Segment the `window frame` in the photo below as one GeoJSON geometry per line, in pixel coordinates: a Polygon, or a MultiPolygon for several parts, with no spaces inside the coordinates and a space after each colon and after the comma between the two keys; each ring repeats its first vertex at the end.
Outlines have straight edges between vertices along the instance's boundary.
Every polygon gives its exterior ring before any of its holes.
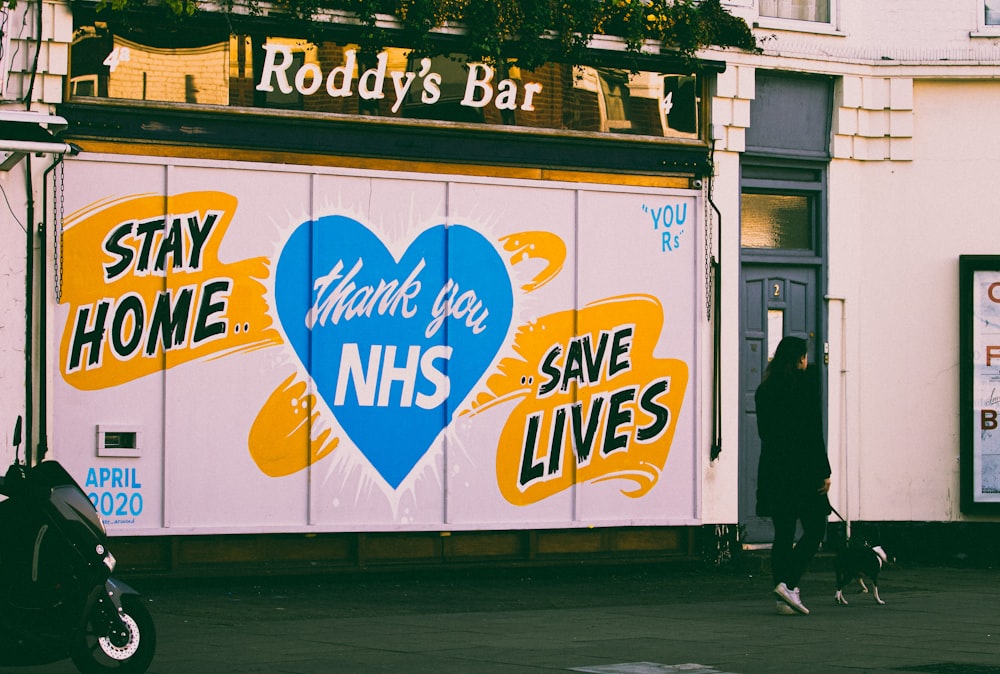
{"type": "Polygon", "coordinates": [[[750,180],[745,180],[740,191],[740,204],[741,208],[740,247],[747,254],[763,254],[814,257],[818,252],[818,239],[817,234],[819,217],[817,207],[820,196],[819,189],[791,189],[787,185],[762,187],[755,184],[762,181],[750,180]],[[807,233],[808,247],[804,248],[774,247],[762,247],[744,246],[743,241],[743,198],[747,195],[754,195],[788,197],[799,197],[805,200],[808,220],[807,225],[807,233]]]}
{"type": "MultiPolygon", "coordinates": [[[[752,4],[753,20],[754,27],[769,29],[822,34],[841,35],[840,26],[840,0],[828,0],[830,20],[825,22],[781,18],[762,15],[760,11],[760,0],[750,0],[752,4]]],[[[735,4],[739,6],[740,0],[731,0],[726,4],[735,4]]]]}
{"type": "MultiPolygon", "coordinates": [[[[987,0],[977,0],[976,6],[977,8],[977,19],[975,31],[970,33],[970,37],[995,37],[1000,36],[1000,21],[996,24],[988,24],[986,21],[987,0]]],[[[996,5],[996,10],[1000,15],[1000,3],[996,0],[992,0],[996,5]]]]}
{"type": "Polygon", "coordinates": [[[827,197],[826,174],[825,162],[803,161],[788,159],[744,156],[741,165],[740,190],[741,207],[740,230],[740,252],[741,262],[808,264],[822,265],[825,258],[827,197]],[[742,246],[742,193],[808,196],[811,209],[810,236],[812,249],[748,248],[742,246]]]}

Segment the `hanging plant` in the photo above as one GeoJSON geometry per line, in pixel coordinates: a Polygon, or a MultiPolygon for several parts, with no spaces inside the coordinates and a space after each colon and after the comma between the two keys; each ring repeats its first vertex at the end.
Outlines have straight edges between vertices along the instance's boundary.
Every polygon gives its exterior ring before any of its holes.
{"type": "MultiPolygon", "coordinates": [[[[708,46],[733,47],[750,51],[760,51],[748,24],[728,12],[718,0],[273,0],[273,5],[315,30],[319,13],[330,10],[343,12],[358,26],[355,38],[363,52],[373,54],[390,45],[425,53],[440,51],[439,34],[443,27],[459,28],[457,36],[448,43],[449,48],[466,54],[469,59],[497,64],[514,60],[528,69],[552,60],[575,65],[586,62],[591,41],[596,34],[622,38],[627,53],[637,56],[648,39],[660,42],[665,50],[680,57],[693,57],[698,50],[708,46]]],[[[123,10],[158,5],[179,16],[194,14],[198,0],[98,0],[97,9],[123,10]]],[[[260,0],[223,0],[249,7],[252,13],[260,0]]],[[[219,6],[205,4],[205,12],[219,6]]]]}

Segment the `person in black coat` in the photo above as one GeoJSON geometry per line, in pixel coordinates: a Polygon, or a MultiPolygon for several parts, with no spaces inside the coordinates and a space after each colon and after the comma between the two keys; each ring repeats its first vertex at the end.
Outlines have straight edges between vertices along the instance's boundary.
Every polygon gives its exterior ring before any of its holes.
{"type": "Polygon", "coordinates": [[[774,528],[771,562],[778,612],[809,614],[800,597],[799,581],[823,540],[830,509],[828,497],[831,471],[824,440],[821,401],[818,382],[807,369],[807,342],[801,338],[785,337],[779,344],[755,395],[757,426],[761,442],[757,489],[757,515],[771,517],[774,528]],[[796,544],[795,538],[797,522],[801,522],[803,534],[796,544]]]}

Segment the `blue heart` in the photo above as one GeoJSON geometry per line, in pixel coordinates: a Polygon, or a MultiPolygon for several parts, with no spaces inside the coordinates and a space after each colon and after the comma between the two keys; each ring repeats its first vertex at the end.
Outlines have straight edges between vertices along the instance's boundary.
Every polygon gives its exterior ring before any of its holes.
{"type": "Polygon", "coordinates": [[[376,235],[358,221],[343,216],[329,216],[299,225],[282,249],[275,272],[276,310],[286,336],[344,431],[391,487],[397,488],[440,434],[493,361],[509,330],[513,307],[513,292],[507,267],[494,246],[477,231],[461,225],[431,227],[419,235],[397,262],[376,235]],[[450,305],[452,312],[434,311],[450,305]]]}

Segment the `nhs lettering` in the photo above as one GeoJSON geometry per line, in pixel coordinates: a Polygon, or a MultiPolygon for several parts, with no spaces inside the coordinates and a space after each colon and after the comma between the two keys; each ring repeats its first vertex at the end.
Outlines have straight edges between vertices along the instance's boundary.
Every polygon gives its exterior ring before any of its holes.
{"type": "Polygon", "coordinates": [[[493,363],[509,332],[513,310],[513,293],[508,267],[492,243],[476,231],[463,225],[438,225],[422,231],[397,260],[375,234],[357,220],[337,215],[303,223],[291,235],[280,254],[275,273],[275,299],[281,327],[318,392],[352,442],[393,489],[397,488],[422,458],[493,363]]]}

